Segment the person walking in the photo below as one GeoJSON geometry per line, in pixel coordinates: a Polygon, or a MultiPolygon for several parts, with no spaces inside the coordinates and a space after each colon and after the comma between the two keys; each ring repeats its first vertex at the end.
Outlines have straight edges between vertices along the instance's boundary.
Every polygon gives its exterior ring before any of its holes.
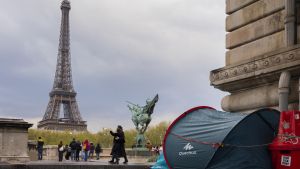
{"type": "Polygon", "coordinates": [[[84,159],[84,161],[87,161],[88,157],[88,153],[90,149],[90,145],[88,140],[86,139],[83,144],[84,159]]]}
{"type": "Polygon", "coordinates": [[[62,141],[60,141],[60,143],[58,145],[58,151],[59,161],[60,163],[63,159],[64,147],[62,141]]]}
{"type": "Polygon", "coordinates": [[[115,133],[111,131],[110,130],[110,134],[114,137],[113,140],[113,146],[111,151],[112,159],[108,162],[114,164],[119,164],[119,159],[120,157],[124,157],[125,161],[124,160],[124,164],[127,164],[128,162],[127,156],[125,150],[125,137],[122,126],[118,125],[116,132],[117,133],[115,133]],[[117,161],[114,161],[115,160],[117,161]]]}
{"type": "Polygon", "coordinates": [[[122,126],[120,126],[121,130],[121,131],[123,134],[123,141],[122,148],[122,152],[124,159],[124,160],[123,164],[127,164],[128,162],[128,160],[125,148],[125,134],[124,134],[122,126]]]}
{"type": "Polygon", "coordinates": [[[90,144],[89,157],[91,160],[93,158],[94,150],[95,152],[95,147],[93,143],[91,142],[90,144]]]}
{"type": "Polygon", "coordinates": [[[40,137],[38,137],[37,146],[38,156],[38,160],[42,160],[43,156],[43,148],[44,142],[42,138],[40,137]]]}
{"type": "Polygon", "coordinates": [[[72,138],[74,139],[70,142],[69,146],[71,150],[71,159],[72,161],[75,160],[76,154],[76,144],[77,144],[75,140],[75,138],[72,138]]]}
{"type": "Polygon", "coordinates": [[[95,151],[97,160],[101,159],[100,158],[100,154],[102,151],[102,149],[99,143],[96,145],[95,151]]]}

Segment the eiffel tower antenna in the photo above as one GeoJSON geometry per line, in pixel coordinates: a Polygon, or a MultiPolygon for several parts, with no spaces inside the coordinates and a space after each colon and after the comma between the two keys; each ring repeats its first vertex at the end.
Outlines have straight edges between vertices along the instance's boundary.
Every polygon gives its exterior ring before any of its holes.
{"type": "Polygon", "coordinates": [[[69,13],[71,6],[69,0],[63,0],[61,4],[61,9],[62,13],[60,34],[56,70],[53,87],[51,92],[49,93],[50,99],[43,118],[38,124],[38,129],[55,130],[65,130],[86,131],[87,127],[86,122],[82,120],[76,99],[76,93],[73,86],[72,77],[71,66],[70,43],[69,18],[69,13]]]}

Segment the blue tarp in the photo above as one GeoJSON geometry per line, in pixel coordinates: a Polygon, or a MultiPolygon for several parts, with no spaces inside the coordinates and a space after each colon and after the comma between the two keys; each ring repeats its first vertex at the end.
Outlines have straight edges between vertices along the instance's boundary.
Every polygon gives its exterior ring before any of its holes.
{"type": "Polygon", "coordinates": [[[163,152],[160,152],[160,154],[155,164],[155,165],[152,166],[151,169],[169,169],[167,165],[164,157],[163,152]]]}

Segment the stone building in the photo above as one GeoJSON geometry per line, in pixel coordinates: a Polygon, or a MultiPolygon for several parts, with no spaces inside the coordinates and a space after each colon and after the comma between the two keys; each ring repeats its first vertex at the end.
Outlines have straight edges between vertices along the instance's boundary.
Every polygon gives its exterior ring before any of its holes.
{"type": "Polygon", "coordinates": [[[226,111],[236,112],[239,111],[245,112],[264,107],[273,107],[281,110],[294,109],[298,109],[299,105],[299,92],[300,88],[299,84],[300,66],[300,0],[226,0],[226,31],[228,32],[226,36],[226,62],[224,67],[211,71],[210,77],[211,85],[223,91],[231,93],[222,99],[222,108],[226,111]]]}

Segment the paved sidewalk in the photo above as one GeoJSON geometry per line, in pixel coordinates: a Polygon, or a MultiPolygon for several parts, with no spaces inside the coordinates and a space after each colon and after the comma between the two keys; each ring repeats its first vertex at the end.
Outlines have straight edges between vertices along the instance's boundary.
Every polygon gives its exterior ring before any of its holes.
{"type": "MultiPolygon", "coordinates": [[[[79,162],[68,160],[64,160],[61,162],[60,162],[57,160],[49,160],[31,161],[26,163],[26,164],[31,165],[117,165],[115,164],[110,164],[108,161],[110,160],[107,158],[103,159],[97,160],[88,160],[87,162],[83,161],[77,161],[79,162]]],[[[129,161],[127,164],[123,164],[124,159],[120,159],[120,161],[119,165],[151,165],[155,164],[153,163],[146,162],[146,159],[129,159],[129,161]]]]}
{"type": "Polygon", "coordinates": [[[77,162],[73,161],[65,161],[59,162],[55,160],[50,160],[34,161],[28,162],[25,164],[0,164],[0,169],[150,169],[152,165],[155,165],[152,163],[142,162],[138,160],[138,161],[131,160],[128,164],[123,164],[123,160],[121,160],[119,165],[115,164],[110,164],[107,159],[102,159],[100,160],[91,160],[86,162],[82,161],[77,162]]]}

